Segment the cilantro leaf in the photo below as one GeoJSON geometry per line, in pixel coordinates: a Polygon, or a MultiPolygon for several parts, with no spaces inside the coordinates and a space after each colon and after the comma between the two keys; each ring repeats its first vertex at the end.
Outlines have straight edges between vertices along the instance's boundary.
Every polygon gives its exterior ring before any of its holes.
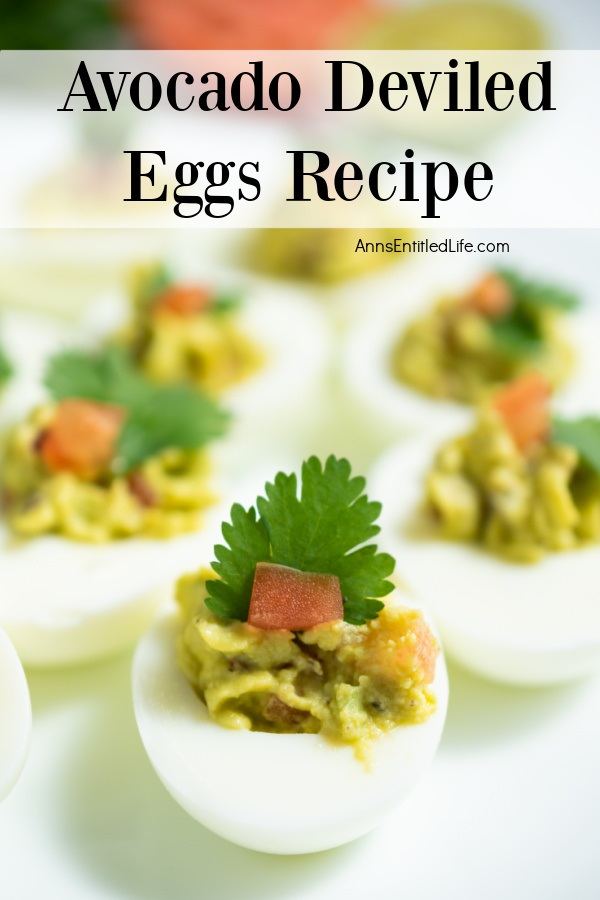
{"type": "Polygon", "coordinates": [[[169,448],[194,449],[224,434],[229,416],[212,400],[197,390],[185,385],[166,386],[153,384],[138,373],[120,348],[111,347],[94,354],[73,350],[60,353],[51,359],[46,373],[45,384],[54,400],[59,401],[70,398],[75,398],[116,405],[125,408],[127,415],[118,439],[115,466],[116,471],[127,472],[138,466],[145,460],[169,448]]]}
{"type": "Polygon", "coordinates": [[[336,575],[340,581],[346,621],[361,624],[376,616],[384,606],[379,599],[393,590],[393,584],[387,580],[395,565],[393,557],[377,551],[376,545],[364,543],[380,531],[375,522],[381,512],[381,504],[369,500],[364,493],[365,479],[352,476],[349,461],[330,456],[323,465],[315,456],[302,463],[300,493],[297,476],[280,472],[265,488],[265,496],[257,499],[256,508],[245,510],[238,506],[233,506],[231,523],[223,524],[223,536],[229,546],[216,545],[213,568],[221,581],[209,581],[207,604],[212,611],[226,618],[247,618],[256,563],[266,561],[302,570],[336,575]]]}
{"type": "Polygon", "coordinates": [[[55,401],[71,398],[86,399],[91,401],[127,405],[136,383],[142,380],[132,368],[124,352],[120,348],[112,347],[96,354],[91,354],[78,350],[67,350],[52,357],[47,367],[44,383],[55,401]]]}
{"type": "Polygon", "coordinates": [[[228,546],[218,545],[214,548],[217,561],[212,563],[212,568],[221,580],[212,580],[207,583],[208,595],[205,603],[212,612],[224,618],[246,620],[256,565],[259,562],[268,561],[270,557],[269,534],[263,522],[258,519],[254,507],[246,510],[239,504],[234,504],[231,510],[231,523],[223,523],[222,534],[228,546]]]}
{"type": "Polygon", "coordinates": [[[3,385],[13,375],[13,367],[10,360],[1,346],[0,347],[0,385],[3,385]]]}
{"type": "Polygon", "coordinates": [[[213,302],[211,304],[210,311],[218,315],[224,315],[229,314],[238,310],[242,302],[242,298],[241,294],[234,292],[224,292],[216,295],[213,302]]]}
{"type": "Polygon", "coordinates": [[[575,310],[580,304],[580,299],[576,293],[559,285],[524,277],[514,270],[506,268],[497,268],[496,273],[508,284],[516,304],[525,304],[531,308],[548,307],[567,312],[575,310]]]}
{"type": "Polygon", "coordinates": [[[532,357],[543,348],[544,337],[540,313],[545,308],[551,308],[558,312],[568,312],[578,308],[579,300],[576,294],[557,285],[525,278],[513,269],[499,268],[494,271],[509,287],[513,300],[511,307],[505,315],[490,322],[490,327],[497,347],[507,355],[514,357],[532,357]]]}
{"type": "Polygon", "coordinates": [[[519,357],[528,357],[536,354],[542,347],[542,337],[535,322],[529,318],[512,313],[498,319],[493,320],[489,323],[496,345],[507,355],[519,357]]]}
{"type": "Polygon", "coordinates": [[[169,268],[163,263],[157,263],[144,272],[137,289],[137,299],[142,307],[151,306],[157,297],[167,289],[175,280],[173,275],[169,268]]]}
{"type": "Polygon", "coordinates": [[[145,460],[171,448],[190,450],[200,447],[223,434],[228,417],[211,399],[192,388],[183,385],[179,386],[157,386],[135,395],[127,406],[128,414],[118,439],[116,465],[118,471],[128,472],[137,467],[145,460]]]}
{"type": "Polygon", "coordinates": [[[554,417],[552,436],[554,441],[574,447],[578,452],[582,460],[596,472],[600,475],[600,416],[587,416],[573,420],[569,420],[558,417],[554,417]]]}

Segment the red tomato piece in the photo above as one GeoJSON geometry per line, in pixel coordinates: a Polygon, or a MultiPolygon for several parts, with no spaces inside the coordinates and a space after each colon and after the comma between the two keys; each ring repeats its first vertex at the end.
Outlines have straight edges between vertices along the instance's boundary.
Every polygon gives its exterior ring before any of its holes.
{"type": "Polygon", "coordinates": [[[57,408],[54,419],[41,437],[39,444],[40,455],[46,467],[53,472],[68,471],[88,479],[92,479],[107,469],[113,457],[117,438],[122,425],[125,413],[120,407],[78,399],[70,399],[61,402],[57,408]]]}
{"type": "Polygon", "coordinates": [[[325,48],[337,45],[338,37],[374,15],[376,7],[372,0],[298,0],[289,4],[281,0],[221,0],[217,3],[212,0],[120,0],[124,15],[142,45],[152,49],[253,49],[257,47],[265,49],[302,49],[325,48]]]}
{"type": "Polygon", "coordinates": [[[304,572],[290,567],[263,562],[259,562],[256,567],[248,618],[248,624],[266,630],[282,630],[302,631],[323,623],[343,619],[343,603],[339,579],[334,575],[304,572]]]}
{"type": "Polygon", "coordinates": [[[194,315],[206,309],[212,301],[212,293],[206,288],[200,286],[186,285],[173,285],[159,295],[154,306],[155,312],[167,312],[184,317],[194,315]]]}
{"type": "Polygon", "coordinates": [[[550,422],[549,399],[551,395],[551,388],[546,379],[539,373],[531,372],[513,381],[497,393],[493,403],[494,407],[500,414],[517,447],[524,453],[546,439],[550,431],[550,422]]]}
{"type": "Polygon", "coordinates": [[[489,318],[499,318],[508,312],[513,302],[512,292],[504,279],[496,273],[489,273],[480,279],[475,285],[467,298],[467,305],[489,318]]]}

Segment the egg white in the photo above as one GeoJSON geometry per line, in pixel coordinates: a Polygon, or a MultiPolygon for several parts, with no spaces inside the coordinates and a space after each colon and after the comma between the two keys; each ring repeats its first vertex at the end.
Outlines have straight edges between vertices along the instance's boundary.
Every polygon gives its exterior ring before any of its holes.
{"type": "Polygon", "coordinates": [[[0,429],[5,426],[31,407],[44,399],[43,376],[48,359],[55,353],[68,346],[74,339],[74,332],[70,327],[48,316],[36,313],[11,310],[3,313],[0,318],[0,342],[6,351],[14,370],[13,374],[0,395],[0,429]]]}
{"type": "Polygon", "coordinates": [[[0,801],[5,798],[19,777],[26,758],[30,739],[32,718],[29,692],[24,672],[19,657],[5,633],[0,629],[0,801]]]}
{"type": "MultiPolygon", "coordinates": [[[[427,312],[443,296],[461,295],[483,271],[481,266],[463,259],[438,266],[415,264],[408,265],[390,277],[382,277],[368,290],[369,302],[364,304],[363,313],[348,332],[342,353],[341,375],[347,399],[362,415],[369,428],[384,440],[434,427],[457,432],[468,427],[473,412],[469,406],[452,401],[427,397],[394,378],[390,365],[393,347],[403,331],[411,321],[427,312]]],[[[579,311],[568,316],[564,326],[577,353],[575,370],[570,380],[556,395],[561,409],[580,412],[588,403],[591,387],[600,385],[600,355],[597,351],[597,335],[600,331],[600,310],[589,303],[579,311]]]]}
{"type": "Polygon", "coordinates": [[[549,555],[536,564],[526,565],[508,562],[472,545],[449,541],[411,537],[407,528],[411,515],[422,500],[424,476],[445,436],[432,432],[411,438],[393,447],[375,464],[370,477],[370,493],[383,503],[381,543],[395,556],[402,578],[432,613],[438,625],[447,651],[465,666],[491,679],[517,684],[538,685],[568,681],[600,670],[600,549],[596,546],[549,555]]]}
{"type": "Polygon", "coordinates": [[[398,727],[376,741],[371,771],[367,771],[355,758],[350,748],[333,746],[318,735],[284,735],[228,730],[210,720],[205,707],[179,669],[176,658],[176,639],[180,626],[175,611],[166,612],[141,641],[136,652],[133,669],[133,690],[135,713],[142,741],[158,776],[177,802],[194,818],[210,830],[231,841],[254,850],[278,854],[297,854],[321,851],[350,841],[372,830],[389,810],[400,803],[431,764],[441,736],[447,707],[448,683],[444,660],[440,653],[433,687],[437,700],[437,709],[425,724],[398,727]]]}

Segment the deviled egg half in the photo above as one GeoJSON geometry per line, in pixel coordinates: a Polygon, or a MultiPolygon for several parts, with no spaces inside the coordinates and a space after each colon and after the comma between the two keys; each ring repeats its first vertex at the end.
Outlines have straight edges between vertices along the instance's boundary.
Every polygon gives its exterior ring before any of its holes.
{"type": "Polygon", "coordinates": [[[25,665],[55,665],[78,662],[112,653],[134,640],[147,626],[168,583],[205,548],[203,528],[210,525],[210,512],[219,497],[207,445],[225,432],[228,417],[213,400],[185,386],[155,386],[139,375],[118,348],[89,355],[81,351],[65,351],[52,358],[46,372],[46,399],[2,433],[0,476],[2,518],[0,525],[0,625],[10,635],[25,665]]]}
{"type": "Polygon", "coordinates": [[[133,664],[134,708],[143,743],[156,772],[175,799],[204,826],[235,843],[264,852],[290,854],[318,851],[350,841],[372,829],[411,789],[430,764],[440,739],[447,706],[448,681],[439,645],[423,613],[403,597],[390,580],[395,560],[367,542],[376,534],[380,505],[366,499],[363,478],[352,477],[348,461],[330,457],[323,466],[314,456],[302,465],[300,490],[297,477],[280,472],[250,509],[236,504],[222,530],[225,544],[215,546],[213,567],[179,579],[175,606],[141,639],[133,664]]]}
{"type": "Polygon", "coordinates": [[[228,448],[235,454],[243,443],[246,456],[251,446],[264,440],[265,434],[283,436],[298,432],[298,422],[309,423],[319,404],[319,388],[329,360],[330,336],[324,313],[306,292],[218,273],[206,280],[179,274],[176,267],[157,262],[132,271],[127,296],[99,299],[87,323],[87,333],[121,347],[128,353],[134,365],[149,379],[162,384],[185,382],[218,398],[234,417],[228,448]]]}
{"type": "Polygon", "coordinates": [[[457,434],[423,433],[391,448],[375,466],[371,476],[374,489],[385,501],[382,525],[385,545],[401,557],[408,585],[430,606],[449,653],[471,669],[493,679],[520,684],[545,684],[579,678],[600,668],[600,417],[567,418],[550,414],[550,387],[540,374],[531,373],[501,389],[479,409],[470,426],[457,434]]]}
{"type": "Polygon", "coordinates": [[[491,268],[483,272],[461,262],[449,268],[414,267],[401,279],[381,283],[377,302],[370,302],[349,334],[343,353],[342,372],[347,393],[373,428],[387,437],[434,426],[447,429],[467,427],[473,405],[503,384],[530,370],[542,373],[557,390],[578,394],[582,380],[590,381],[590,371],[600,379],[600,366],[593,336],[600,323],[598,315],[588,308],[581,310],[578,295],[558,284],[534,280],[513,269],[491,268]]]}
{"type": "Polygon", "coordinates": [[[5,798],[19,777],[25,761],[29,745],[32,719],[29,692],[22,666],[15,650],[5,633],[0,629],[0,802],[5,798]]]}

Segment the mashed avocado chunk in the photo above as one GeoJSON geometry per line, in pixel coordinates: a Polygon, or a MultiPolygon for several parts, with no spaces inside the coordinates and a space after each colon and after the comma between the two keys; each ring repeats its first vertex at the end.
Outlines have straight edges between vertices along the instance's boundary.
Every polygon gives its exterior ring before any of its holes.
{"type": "Polygon", "coordinates": [[[501,412],[510,406],[504,403],[482,407],[472,431],[447,442],[438,452],[425,484],[425,508],[429,523],[440,534],[451,540],[471,542],[514,562],[533,563],[549,553],[573,549],[600,540],[600,476],[575,447],[558,441],[549,430],[545,436],[524,446],[518,439],[523,433],[523,428],[538,416],[535,409],[525,410],[516,417],[512,408],[513,430],[501,412]]]}
{"type": "Polygon", "coordinates": [[[167,449],[146,459],[126,474],[116,474],[111,469],[112,450],[110,429],[111,418],[119,426],[120,420],[109,408],[110,418],[99,418],[100,405],[72,401],[61,404],[48,404],[33,411],[25,421],[15,426],[6,437],[1,470],[2,495],[7,521],[17,536],[28,537],[51,533],[77,540],[97,543],[131,536],[168,537],[195,529],[199,524],[201,511],[216,500],[210,485],[210,466],[205,449],[167,449]],[[90,454],[90,419],[75,418],[76,408],[91,410],[96,416],[92,421],[104,429],[95,432],[90,454]],[[58,421],[61,427],[60,434],[53,427],[58,421]]]}
{"type": "Polygon", "coordinates": [[[576,302],[571,295],[549,286],[526,281],[512,272],[488,273],[464,296],[443,298],[429,311],[409,324],[394,345],[390,362],[392,374],[401,382],[427,396],[469,404],[478,402],[495,388],[532,369],[542,373],[554,388],[568,380],[573,367],[574,355],[571,345],[564,337],[564,313],[575,307],[576,302]]]}
{"type": "Polygon", "coordinates": [[[212,394],[218,394],[245,380],[264,365],[264,352],[239,326],[236,300],[198,285],[176,283],[162,266],[154,265],[136,270],[132,275],[132,314],[130,320],[113,339],[127,350],[146,377],[160,383],[189,382],[212,394]]]}
{"type": "Polygon", "coordinates": [[[420,612],[412,609],[386,606],[377,618],[359,626],[340,620],[324,623],[304,631],[262,630],[242,621],[226,620],[212,614],[205,605],[205,579],[212,577],[209,571],[181,578],[176,591],[182,619],[182,632],[179,643],[179,657],[183,672],[205,704],[211,719],[226,728],[279,733],[319,733],[331,741],[352,746],[359,757],[364,759],[373,740],[397,726],[423,723],[436,708],[431,689],[438,647],[420,612]]]}

